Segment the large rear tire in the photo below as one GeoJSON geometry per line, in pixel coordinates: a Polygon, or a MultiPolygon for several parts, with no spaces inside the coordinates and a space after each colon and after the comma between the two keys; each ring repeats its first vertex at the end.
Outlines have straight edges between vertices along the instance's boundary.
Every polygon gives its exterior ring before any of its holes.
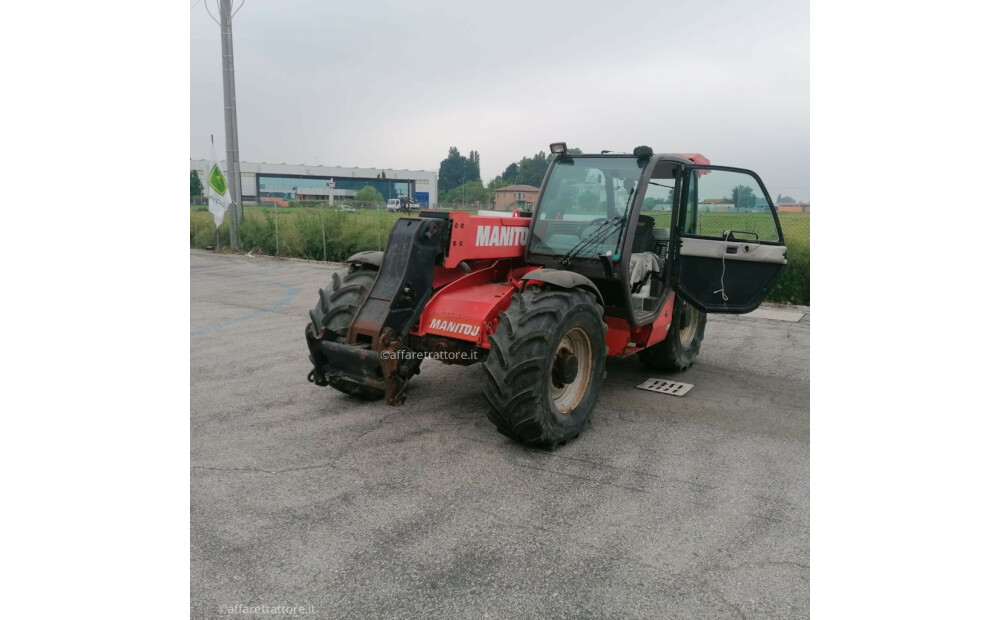
{"type": "Polygon", "coordinates": [[[639,359],[644,365],[655,370],[672,372],[685,370],[693,364],[699,353],[705,330],[707,315],[693,307],[675,294],[672,323],[665,339],[658,343],[639,352],[639,359]]]}
{"type": "Polygon", "coordinates": [[[607,352],[603,311],[592,293],[579,289],[555,289],[530,286],[522,293],[515,293],[507,310],[499,313],[498,330],[489,338],[491,349],[484,366],[486,381],[483,392],[491,407],[488,416],[502,434],[529,446],[551,449],[579,435],[595,407],[604,375],[607,352]]]}
{"type": "MultiPolygon", "coordinates": [[[[377,275],[377,270],[363,264],[352,264],[346,274],[334,273],[330,283],[324,288],[319,290],[319,299],[314,309],[309,312],[314,336],[318,336],[317,326],[324,327],[323,338],[335,342],[342,343],[346,341],[348,331],[361,305],[367,297],[377,275]]],[[[384,398],[384,391],[375,388],[333,378],[328,385],[346,394],[372,400],[384,398]]],[[[311,355],[309,359],[315,363],[311,355]]]]}

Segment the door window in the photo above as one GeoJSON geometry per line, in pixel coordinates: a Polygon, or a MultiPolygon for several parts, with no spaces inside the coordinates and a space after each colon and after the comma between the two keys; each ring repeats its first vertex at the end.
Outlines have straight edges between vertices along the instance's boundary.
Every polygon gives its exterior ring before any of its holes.
{"type": "Polygon", "coordinates": [[[755,240],[766,243],[777,243],[781,241],[778,225],[765,191],[755,176],[746,172],[720,169],[692,169],[686,205],[681,228],[685,233],[701,237],[721,238],[729,231],[729,239],[755,240]]]}

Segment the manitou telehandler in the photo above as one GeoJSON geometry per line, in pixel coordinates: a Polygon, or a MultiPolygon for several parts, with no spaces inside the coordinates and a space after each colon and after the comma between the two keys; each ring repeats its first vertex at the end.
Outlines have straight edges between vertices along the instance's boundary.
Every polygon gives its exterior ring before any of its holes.
{"type": "Polygon", "coordinates": [[[682,371],[692,364],[700,349],[708,312],[745,313],[756,308],[786,267],[784,240],[775,208],[759,177],[750,170],[713,166],[700,154],[656,154],[648,147],[637,147],[632,154],[568,154],[565,143],[551,144],[552,158],[532,213],[482,214],[424,211],[418,217],[397,219],[384,252],[362,252],[349,258],[347,271],[335,273],[320,295],[305,332],[313,368],[307,379],[354,396],[402,405],[406,388],[426,356],[457,365],[483,362],[482,390],[490,406],[488,417],[502,434],[527,445],[551,448],[579,435],[597,402],[608,356],[634,355],[654,371],[682,371]]]}

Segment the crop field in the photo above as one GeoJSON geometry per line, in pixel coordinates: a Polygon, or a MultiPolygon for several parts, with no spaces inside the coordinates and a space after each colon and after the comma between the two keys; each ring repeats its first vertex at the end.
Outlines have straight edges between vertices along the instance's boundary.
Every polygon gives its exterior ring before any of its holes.
{"type": "MultiPolygon", "coordinates": [[[[383,208],[359,209],[353,212],[343,212],[333,208],[257,207],[246,206],[244,210],[244,221],[240,232],[244,248],[252,253],[340,262],[358,251],[384,249],[389,232],[396,219],[408,214],[386,212],[383,208]]],[[[809,305],[809,213],[781,213],[779,217],[787,246],[788,268],[769,295],[769,300],[809,305]]],[[[704,213],[699,215],[698,232],[707,235],[721,235],[726,230],[755,232],[764,240],[773,240],[774,230],[765,214],[747,213],[704,213]]],[[[216,232],[212,216],[203,206],[190,211],[190,243],[192,247],[214,246],[229,247],[228,218],[216,232]]],[[[670,212],[647,213],[654,218],[657,226],[669,226],[670,212]]]]}

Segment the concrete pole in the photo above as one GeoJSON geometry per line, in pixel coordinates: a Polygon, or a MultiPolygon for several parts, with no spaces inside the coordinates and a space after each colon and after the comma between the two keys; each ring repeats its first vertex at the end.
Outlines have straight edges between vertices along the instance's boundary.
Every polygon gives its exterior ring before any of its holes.
{"type": "Polygon", "coordinates": [[[224,108],[226,139],[226,156],[231,196],[234,202],[230,210],[230,230],[231,248],[240,249],[239,226],[242,220],[242,193],[237,130],[232,32],[232,9],[230,0],[219,0],[220,21],[222,40],[222,55],[224,98],[224,108]]]}

